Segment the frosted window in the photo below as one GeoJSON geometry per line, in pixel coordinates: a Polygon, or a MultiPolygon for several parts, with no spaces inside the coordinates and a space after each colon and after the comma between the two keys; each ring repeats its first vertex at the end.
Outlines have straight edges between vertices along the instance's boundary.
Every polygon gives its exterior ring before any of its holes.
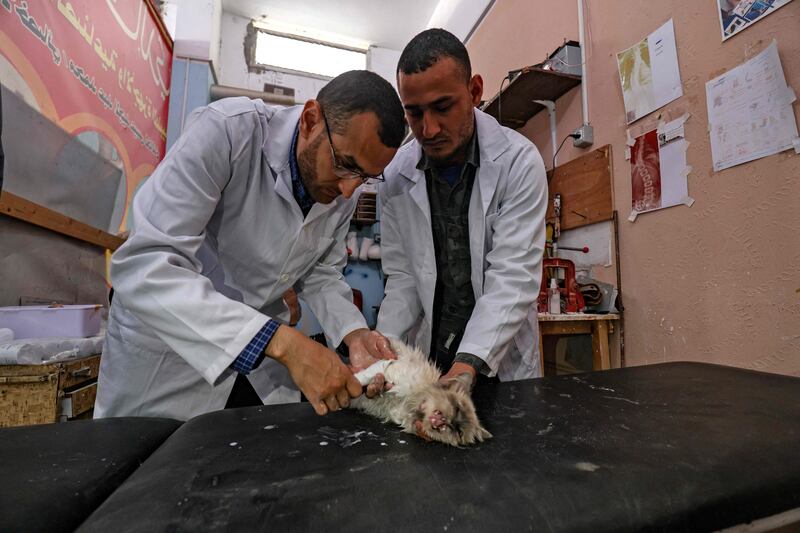
{"type": "Polygon", "coordinates": [[[366,53],[339,48],[332,46],[279,36],[260,31],[257,36],[256,57],[256,63],[263,65],[267,65],[326,76],[333,77],[350,70],[365,69],[366,63],[366,53]]]}

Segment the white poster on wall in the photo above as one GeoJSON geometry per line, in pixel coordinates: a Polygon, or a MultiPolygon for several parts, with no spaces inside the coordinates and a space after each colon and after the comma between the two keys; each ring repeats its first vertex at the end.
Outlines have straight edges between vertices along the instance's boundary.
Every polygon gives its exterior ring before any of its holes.
{"type": "Polygon", "coordinates": [[[769,46],[755,57],[720,76],[706,83],[708,118],[714,171],[718,171],[792,148],[798,136],[792,105],[796,98],[794,92],[787,86],[777,49],[777,43],[774,39],[769,46]]]}
{"type": "Polygon", "coordinates": [[[626,114],[626,120],[629,124],[682,96],[682,85],[679,70],[673,20],[670,20],[648,36],[633,46],[617,54],[617,60],[626,114]]]}
{"type": "Polygon", "coordinates": [[[723,41],[748,27],[793,0],[717,0],[723,41]]]}

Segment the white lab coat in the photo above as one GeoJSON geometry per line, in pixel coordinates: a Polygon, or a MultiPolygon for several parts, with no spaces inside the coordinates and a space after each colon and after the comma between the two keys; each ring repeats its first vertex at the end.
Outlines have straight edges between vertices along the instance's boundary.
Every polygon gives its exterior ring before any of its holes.
{"type": "MultiPolygon", "coordinates": [[[[499,125],[495,119],[475,109],[480,158],[468,211],[471,260],[471,280],[476,303],[458,350],[482,358],[491,370],[490,376],[496,375],[503,381],[523,379],[541,375],[538,352],[538,327],[536,303],[540,288],[548,192],[545,167],[537,148],[519,133],[499,125]]],[[[387,278],[385,296],[380,308],[377,328],[388,336],[399,338],[428,350],[431,342],[431,319],[437,274],[429,202],[424,171],[415,168],[421,156],[421,148],[416,140],[401,148],[385,172],[386,181],[380,187],[382,264],[387,278]]]]}
{"type": "MultiPolygon", "coordinates": [[[[302,106],[283,109],[245,98],[234,98],[218,101],[195,113],[182,136],[140,190],[133,203],[134,227],[130,236],[111,258],[111,279],[115,290],[101,365],[94,416],[161,416],[183,419],[224,407],[236,376],[229,366],[270,317],[278,318],[287,311],[281,295],[293,285],[318,318],[327,335],[337,345],[348,332],[367,325],[352,301],[352,294],[341,273],[346,260],[344,239],[357,198],[339,198],[327,205],[315,203],[305,220],[292,194],[289,151],[302,106]]],[[[284,366],[266,357],[262,365],[248,376],[265,403],[299,401],[299,394],[284,366]]]]}

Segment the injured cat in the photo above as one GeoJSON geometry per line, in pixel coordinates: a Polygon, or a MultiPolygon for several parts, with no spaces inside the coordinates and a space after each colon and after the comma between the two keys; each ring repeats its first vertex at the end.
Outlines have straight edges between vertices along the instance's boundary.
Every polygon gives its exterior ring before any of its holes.
{"type": "Polygon", "coordinates": [[[433,440],[454,446],[467,445],[490,438],[491,434],[481,426],[470,396],[471,375],[464,374],[446,383],[439,383],[441,374],[435,365],[419,350],[393,339],[392,348],[397,354],[397,360],[382,360],[359,372],[355,376],[363,386],[367,386],[376,374],[383,372],[386,382],[392,383],[392,388],[372,400],[363,396],[351,401],[351,406],[383,420],[399,424],[405,432],[415,434],[429,441],[433,440]]]}

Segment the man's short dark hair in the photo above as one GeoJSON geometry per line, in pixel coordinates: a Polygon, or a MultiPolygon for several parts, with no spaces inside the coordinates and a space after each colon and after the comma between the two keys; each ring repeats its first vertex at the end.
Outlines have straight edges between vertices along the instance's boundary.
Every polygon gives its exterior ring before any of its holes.
{"type": "Polygon", "coordinates": [[[340,133],[344,132],[351,117],[359,113],[372,112],[377,116],[379,123],[378,135],[384,145],[391,148],[399,148],[406,134],[403,108],[396,91],[390,83],[377,74],[364,70],[353,70],[341,74],[333,79],[319,91],[317,98],[322,107],[331,130],[340,133]]]}
{"type": "Polygon", "coordinates": [[[471,70],[471,65],[468,53],[462,42],[453,34],[443,29],[433,28],[424,31],[415,36],[405,47],[398,62],[397,73],[412,74],[425,71],[443,57],[449,57],[453,59],[463,72],[465,81],[469,81],[472,75],[471,70]]]}

